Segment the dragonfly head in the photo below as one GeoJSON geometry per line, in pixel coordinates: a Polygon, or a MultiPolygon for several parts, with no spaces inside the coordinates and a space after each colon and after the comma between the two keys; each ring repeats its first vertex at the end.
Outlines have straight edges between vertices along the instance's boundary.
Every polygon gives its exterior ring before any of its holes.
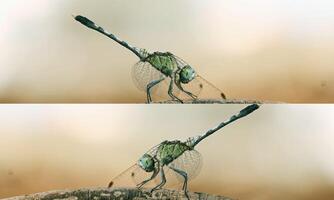
{"type": "Polygon", "coordinates": [[[152,172],[154,170],[155,166],[155,162],[152,156],[148,154],[144,154],[138,161],[138,164],[141,168],[147,172],[152,172]]]}
{"type": "Polygon", "coordinates": [[[194,69],[189,65],[187,65],[183,67],[180,72],[180,79],[181,83],[185,83],[184,84],[188,83],[194,79],[196,75],[196,73],[194,69]]]}

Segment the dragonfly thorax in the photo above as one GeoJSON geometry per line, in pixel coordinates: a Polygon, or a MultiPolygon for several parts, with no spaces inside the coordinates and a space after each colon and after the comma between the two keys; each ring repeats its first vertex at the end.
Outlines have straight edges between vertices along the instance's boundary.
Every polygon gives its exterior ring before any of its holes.
{"type": "Polygon", "coordinates": [[[169,52],[155,52],[151,54],[150,54],[145,58],[142,61],[150,63],[153,67],[162,73],[167,76],[171,76],[178,68],[178,65],[176,60],[173,54],[169,52]]]}
{"type": "Polygon", "coordinates": [[[165,141],[159,145],[161,146],[158,147],[157,156],[158,160],[160,161],[161,165],[167,165],[172,162],[184,153],[185,151],[192,150],[192,148],[187,145],[187,144],[177,140],[175,141],[165,141]]]}

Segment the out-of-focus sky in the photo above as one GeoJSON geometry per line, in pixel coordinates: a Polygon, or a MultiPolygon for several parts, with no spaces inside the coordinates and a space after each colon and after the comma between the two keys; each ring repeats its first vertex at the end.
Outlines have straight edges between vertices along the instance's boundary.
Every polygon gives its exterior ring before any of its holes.
{"type": "Polygon", "coordinates": [[[334,62],[334,2],[329,0],[269,0],[265,1],[259,0],[250,1],[242,0],[229,1],[223,0],[174,0],[166,1],[144,0],[140,1],[120,0],[105,0],[91,1],[85,0],[59,1],[43,0],[1,0],[0,5],[0,101],[7,102],[145,102],[145,94],[137,90],[131,79],[131,67],[138,59],[130,52],[109,39],[84,27],[73,20],[71,14],[81,14],[93,19],[99,24],[134,45],[154,51],[170,51],[182,58],[197,69],[200,74],[224,91],[229,98],[258,99],[285,102],[334,102],[333,66],[334,62]]]}
{"type": "MultiPolygon", "coordinates": [[[[148,149],[164,140],[184,140],[188,137],[202,134],[241,109],[244,105],[186,105],[182,106],[162,105],[41,105],[30,105],[0,105],[1,136],[0,143],[0,198],[17,195],[57,189],[106,186],[111,179],[134,163],[148,149]]],[[[197,150],[203,155],[203,164],[201,172],[190,184],[189,189],[193,191],[225,195],[237,199],[253,200],[282,199],[290,200],[313,199],[331,200],[334,196],[334,162],[332,158],[334,151],[333,141],[334,126],[332,122],[334,118],[334,107],[329,105],[318,106],[300,105],[263,105],[260,109],[248,116],[224,128],[198,145],[197,150]]]]}

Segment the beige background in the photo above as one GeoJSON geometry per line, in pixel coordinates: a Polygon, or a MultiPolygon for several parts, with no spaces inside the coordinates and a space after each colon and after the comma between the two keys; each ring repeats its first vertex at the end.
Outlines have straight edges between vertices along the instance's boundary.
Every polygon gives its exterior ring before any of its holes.
{"type": "MultiPolygon", "coordinates": [[[[130,166],[149,148],[164,140],[184,139],[203,133],[240,110],[244,106],[238,105],[187,105],[181,106],[165,105],[153,106],[137,105],[1,105],[0,110],[1,131],[0,148],[0,198],[16,195],[57,189],[106,186],[111,178],[130,166]]],[[[203,155],[203,164],[201,172],[190,184],[190,190],[224,195],[238,199],[252,200],[281,199],[291,200],[308,199],[333,200],[334,174],[334,162],[332,158],[334,152],[333,140],[334,124],[334,107],[329,105],[318,106],[300,105],[263,105],[258,111],[223,129],[200,144],[197,149],[203,155]]]]}
{"type": "Polygon", "coordinates": [[[334,102],[333,64],[334,40],[334,2],[329,0],[307,0],[299,1],[280,0],[254,1],[238,0],[234,1],[218,0],[173,0],[167,1],[145,0],[138,1],[122,0],[99,0],[95,1],[81,0],[53,0],[1,0],[0,5],[0,101],[5,102],[145,102],[145,94],[137,90],[131,79],[131,66],[138,60],[133,54],[105,37],[83,27],[72,19],[71,14],[80,14],[90,17],[101,25],[134,45],[152,50],[171,51],[195,67],[199,73],[223,90],[228,97],[289,102],[334,102]]]}

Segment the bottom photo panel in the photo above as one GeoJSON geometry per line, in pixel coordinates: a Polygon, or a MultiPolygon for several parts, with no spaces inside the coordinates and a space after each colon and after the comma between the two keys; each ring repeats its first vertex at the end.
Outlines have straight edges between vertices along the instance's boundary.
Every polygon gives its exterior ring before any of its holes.
{"type": "Polygon", "coordinates": [[[334,199],[334,127],[334,106],[330,105],[267,104],[213,105],[145,105],[107,104],[17,104],[17,105],[0,105],[0,199],[129,199],[176,199],[265,200],[269,199],[302,200],[320,199],[325,200],[334,199]]]}

